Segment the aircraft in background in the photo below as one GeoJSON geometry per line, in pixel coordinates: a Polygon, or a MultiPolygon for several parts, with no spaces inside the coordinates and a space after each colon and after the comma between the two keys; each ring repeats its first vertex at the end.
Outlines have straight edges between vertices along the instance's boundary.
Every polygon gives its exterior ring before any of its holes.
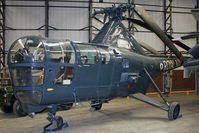
{"type": "MultiPolygon", "coordinates": [[[[185,48],[185,50],[187,50],[189,54],[191,54],[193,57],[195,59],[188,62],[184,63],[184,78],[189,78],[191,74],[191,73],[199,71],[199,55],[198,53],[199,45],[197,45],[192,48],[185,48]]],[[[178,38],[174,38],[171,40],[177,43],[182,40],[185,40],[197,38],[199,37],[199,33],[194,33],[196,34],[191,34],[184,36],[182,36],[178,38]]],[[[197,22],[199,22],[199,9],[194,9],[192,10],[191,11],[192,15],[193,15],[197,22]]]]}

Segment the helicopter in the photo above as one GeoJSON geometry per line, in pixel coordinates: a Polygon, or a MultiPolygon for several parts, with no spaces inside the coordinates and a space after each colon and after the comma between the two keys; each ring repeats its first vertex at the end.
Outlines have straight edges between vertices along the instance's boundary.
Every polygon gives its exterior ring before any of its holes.
{"type": "MultiPolygon", "coordinates": [[[[135,5],[119,5],[118,7],[114,6],[102,9],[93,13],[92,17],[96,19],[96,15],[100,14],[104,14],[104,25],[91,43],[87,43],[65,40],[55,40],[38,36],[27,36],[17,39],[11,46],[8,53],[8,65],[16,98],[20,101],[25,111],[33,116],[35,115],[35,112],[40,112],[45,109],[49,111],[47,119],[52,123],[55,123],[57,129],[61,129],[63,126],[63,118],[60,116],[56,116],[57,105],[66,104],[71,105],[74,103],[89,101],[92,111],[101,110],[103,102],[104,104],[117,97],[129,96],[159,108],[168,112],[168,116],[169,120],[174,120],[178,118],[180,114],[180,104],[176,102],[168,103],[168,102],[154,81],[153,78],[159,74],[176,68],[195,58],[185,58],[174,45],[170,37],[164,33],[156,23],[152,20],[148,14],[142,7],[135,5]],[[162,55],[155,50],[153,48],[134,37],[122,23],[123,20],[127,20],[139,25],[155,33],[163,42],[176,55],[170,57],[162,55]],[[154,102],[145,95],[151,82],[155,88],[159,93],[166,105],[164,105],[154,102]],[[128,10],[134,10],[141,20],[129,18],[122,15],[128,10]]],[[[177,43],[180,47],[190,48],[181,43],[177,43]]]]}

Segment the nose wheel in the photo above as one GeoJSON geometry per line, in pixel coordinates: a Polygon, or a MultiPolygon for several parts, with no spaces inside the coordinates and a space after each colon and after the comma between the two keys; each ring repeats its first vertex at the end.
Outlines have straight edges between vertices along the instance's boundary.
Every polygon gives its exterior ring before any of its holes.
{"type": "Polygon", "coordinates": [[[50,113],[49,111],[47,119],[50,123],[48,125],[44,126],[43,131],[43,133],[51,132],[55,132],[62,129],[63,128],[67,128],[69,126],[67,122],[64,122],[62,117],[60,116],[55,116],[56,110],[56,106],[54,109],[53,107],[49,109],[50,113]]]}

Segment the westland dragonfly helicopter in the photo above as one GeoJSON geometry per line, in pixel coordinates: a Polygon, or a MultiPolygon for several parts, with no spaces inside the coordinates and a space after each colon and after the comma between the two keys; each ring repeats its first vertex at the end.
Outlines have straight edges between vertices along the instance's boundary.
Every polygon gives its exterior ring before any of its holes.
{"type": "Polygon", "coordinates": [[[63,120],[61,116],[55,116],[58,104],[67,104],[71,105],[74,103],[89,101],[92,109],[95,110],[100,110],[103,104],[117,97],[129,96],[137,99],[166,111],[167,111],[169,120],[174,120],[178,118],[180,110],[180,105],[176,102],[169,104],[152,78],[160,73],[171,70],[182,65],[187,61],[173,44],[171,40],[149,16],[145,10],[142,7],[134,5],[121,5],[117,7],[114,6],[97,11],[94,11],[93,18],[96,18],[96,14],[104,14],[104,23],[108,17],[108,21],[93,40],[92,43],[83,43],[71,41],[62,41],[52,40],[38,36],[27,36],[17,39],[12,45],[9,50],[8,57],[8,64],[14,87],[14,93],[27,113],[32,114],[39,112],[47,108],[49,112],[47,119],[52,123],[55,123],[57,129],[61,129],[63,126],[63,120]],[[177,56],[169,58],[160,54],[152,48],[136,38],[132,35],[129,32],[121,22],[123,20],[127,20],[135,23],[154,32],[172,51],[177,56]],[[145,94],[151,82],[157,90],[164,101],[165,105],[155,103],[146,96],[143,94],[145,94]],[[127,18],[122,14],[128,10],[134,10],[141,20],[127,18]],[[150,52],[150,54],[146,53],[144,49],[150,52]]]}

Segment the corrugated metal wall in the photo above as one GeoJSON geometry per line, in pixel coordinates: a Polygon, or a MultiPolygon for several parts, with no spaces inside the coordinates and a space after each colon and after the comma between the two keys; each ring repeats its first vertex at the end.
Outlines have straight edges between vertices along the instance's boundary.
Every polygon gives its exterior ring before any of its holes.
{"type": "MultiPolygon", "coordinates": [[[[164,49],[164,44],[162,42],[155,34],[146,32],[135,32],[135,36],[139,38],[143,41],[151,46],[155,49],[159,51],[163,51],[164,49]]],[[[149,14],[155,22],[159,25],[162,30],[164,29],[164,13],[162,12],[148,12],[149,14]]],[[[138,4],[146,4],[155,5],[159,5],[163,6],[163,0],[150,0],[150,2],[146,0],[135,0],[135,3],[138,4]]],[[[144,6],[142,7],[146,10],[154,10],[163,11],[163,7],[158,7],[144,6]]],[[[136,26],[138,29],[138,31],[146,31],[146,29],[141,28],[141,29],[136,26]]]]}
{"type": "MultiPolygon", "coordinates": [[[[185,13],[187,14],[173,13],[173,20],[172,18],[173,24],[173,28],[174,32],[196,32],[197,30],[196,21],[194,17],[193,17],[191,13],[189,14],[185,13]]],[[[196,0],[173,0],[173,6],[180,7],[193,7],[193,9],[196,5],[196,0]]],[[[192,47],[196,45],[196,39],[191,39],[189,40],[183,41],[184,43],[190,45],[188,46],[192,47]]],[[[191,12],[191,9],[187,9],[173,8],[173,11],[176,12],[191,12]]],[[[179,37],[183,35],[188,35],[186,34],[179,34],[177,33],[172,35],[175,37],[179,37]]]]}
{"type": "MultiPolygon", "coordinates": [[[[38,28],[42,25],[44,25],[45,12],[43,7],[23,7],[7,6],[5,12],[6,10],[5,21],[5,25],[8,27],[15,29],[34,29],[38,28]]],[[[44,31],[36,30],[6,30],[5,36],[6,42],[6,50],[8,50],[8,49],[13,42],[13,41],[22,36],[29,35],[44,35],[44,31]]],[[[22,2],[6,1],[6,4],[11,5],[43,5],[44,2],[22,2]]]]}
{"type": "MultiPolygon", "coordinates": [[[[81,29],[88,26],[88,8],[62,8],[50,7],[49,10],[49,25],[59,29],[81,29]]],[[[63,39],[67,39],[71,40],[76,41],[88,42],[88,31],[63,31],[65,30],[60,31],[50,30],[49,35],[50,38],[63,39]]],[[[68,3],[60,2],[50,2],[49,5],[52,6],[77,6],[88,7],[88,3],[66,2],[68,3]]]]}

